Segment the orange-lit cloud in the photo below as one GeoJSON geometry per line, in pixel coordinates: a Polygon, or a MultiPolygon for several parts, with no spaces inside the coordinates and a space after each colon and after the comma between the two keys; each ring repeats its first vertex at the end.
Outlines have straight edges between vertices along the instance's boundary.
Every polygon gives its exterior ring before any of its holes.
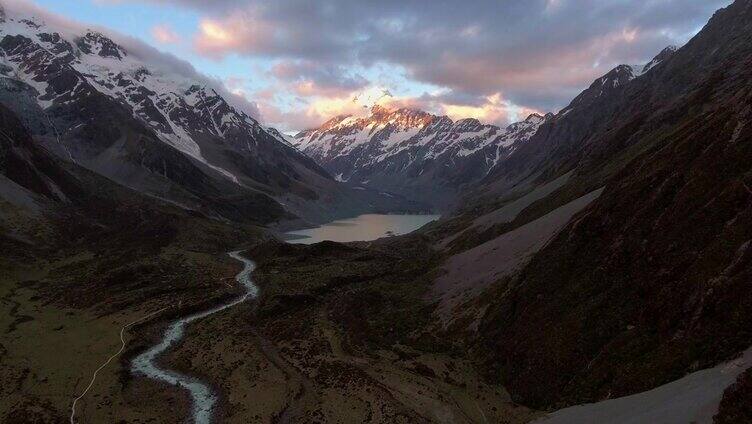
{"type": "Polygon", "coordinates": [[[235,47],[239,38],[229,30],[221,23],[213,20],[201,20],[199,28],[199,33],[196,39],[195,44],[198,51],[211,55],[218,55],[235,47]]]}
{"type": "Polygon", "coordinates": [[[509,104],[503,101],[500,93],[496,93],[487,97],[483,104],[476,106],[445,104],[441,104],[444,113],[453,119],[470,118],[475,118],[484,122],[496,122],[507,121],[509,118],[509,104]]]}
{"type": "MultiPolygon", "coordinates": [[[[418,97],[397,97],[385,94],[389,92],[382,87],[372,86],[365,90],[352,92],[339,96],[314,96],[293,107],[280,108],[275,103],[275,96],[270,92],[262,93],[261,91],[250,96],[257,101],[263,117],[267,122],[286,131],[317,127],[334,116],[342,115],[365,116],[369,114],[372,106],[377,104],[390,109],[407,108],[427,111],[439,115],[445,115],[454,120],[469,118],[475,118],[482,122],[503,126],[525,119],[530,113],[543,113],[538,110],[516,105],[505,99],[500,92],[479,99],[473,104],[454,101],[448,96],[426,94],[418,97]]],[[[277,95],[282,91],[274,91],[277,95]]]]}
{"type": "Polygon", "coordinates": [[[153,39],[162,44],[173,44],[181,42],[181,38],[169,25],[165,24],[159,24],[161,25],[154,26],[151,30],[151,34],[153,39]]]}
{"type": "Polygon", "coordinates": [[[198,54],[218,60],[231,54],[265,62],[268,86],[256,90],[274,89],[276,101],[260,101],[264,116],[293,127],[328,119],[332,114],[352,112],[351,96],[366,87],[391,81],[377,77],[379,66],[400,74],[401,87],[392,87],[396,93],[437,92],[445,95],[392,98],[388,102],[412,105],[455,118],[474,117],[486,122],[501,123],[523,118],[529,110],[554,111],[564,106],[595,79],[620,63],[644,64],[667,45],[683,43],[717,9],[731,0],[681,0],[600,2],[568,0],[545,0],[525,2],[478,0],[469,6],[452,2],[433,2],[429,8],[419,2],[355,0],[332,0],[324,3],[293,0],[219,0],[210,2],[198,0],[152,0],[193,7],[201,16],[192,45],[198,54]]]}
{"type": "Polygon", "coordinates": [[[211,57],[220,58],[231,52],[242,52],[264,44],[273,36],[274,32],[271,26],[261,20],[257,19],[252,11],[245,11],[232,14],[221,19],[215,19],[205,18],[200,21],[197,35],[194,40],[194,47],[200,53],[211,57]]]}

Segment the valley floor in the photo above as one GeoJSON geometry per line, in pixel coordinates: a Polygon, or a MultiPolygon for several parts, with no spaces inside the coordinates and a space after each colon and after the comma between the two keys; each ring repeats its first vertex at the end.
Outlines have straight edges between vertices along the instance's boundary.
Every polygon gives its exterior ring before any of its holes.
{"type": "Polygon", "coordinates": [[[523,423],[539,415],[512,402],[503,387],[484,383],[470,360],[453,346],[431,339],[424,327],[427,310],[419,299],[427,286],[419,276],[431,260],[411,250],[408,257],[397,257],[377,248],[364,249],[329,243],[312,246],[292,246],[273,242],[247,252],[259,264],[252,277],[262,289],[259,302],[244,304],[191,325],[184,343],[167,355],[164,362],[172,368],[216,383],[222,398],[218,418],[223,422],[451,422],[461,423],[492,422],[523,423]]]}
{"type": "MultiPolygon", "coordinates": [[[[348,245],[326,242],[308,246],[265,241],[243,253],[258,264],[251,278],[262,289],[260,297],[190,323],[184,338],[158,361],[161,367],[193,376],[211,385],[220,398],[214,416],[217,422],[240,423],[293,422],[370,422],[523,423],[540,420],[545,423],[602,422],[619,415],[623,422],[641,422],[635,411],[672,422],[687,413],[701,422],[711,422],[723,392],[749,364],[731,369],[727,365],[704,371],[646,393],[562,410],[548,416],[515,403],[503,387],[488,380],[474,361],[473,348],[435,328],[434,305],[426,301],[441,261],[420,235],[348,245]]],[[[4,334],[0,351],[2,422],[69,422],[72,401],[86,389],[94,371],[121,346],[119,335],[123,326],[157,312],[152,318],[124,330],[125,351],[99,372],[89,391],[78,401],[74,422],[181,422],[190,416],[190,399],[184,390],[130,373],[130,360],[159,340],[167,323],[236,297],[241,291],[234,278],[241,265],[227,256],[166,248],[158,255],[145,257],[143,263],[115,266],[129,270],[115,280],[110,272],[99,276],[93,271],[109,262],[88,252],[29,264],[23,267],[5,265],[0,288],[0,328],[4,334]],[[144,273],[152,279],[136,278],[136,284],[105,297],[91,281],[103,278],[112,284],[155,267],[160,271],[144,273]]],[[[729,398],[731,412],[745,403],[729,398]]]]}
{"type": "MultiPolygon", "coordinates": [[[[272,242],[248,253],[260,264],[253,276],[264,294],[258,302],[245,302],[189,325],[185,338],[160,359],[160,366],[208,381],[221,396],[215,416],[222,422],[526,422],[540,415],[513,403],[502,387],[485,383],[459,348],[431,338],[425,330],[427,310],[419,300],[428,286],[421,273],[432,265],[430,256],[413,249],[402,251],[412,256],[403,259],[380,248],[366,249],[326,243],[315,246],[292,246],[272,242]]],[[[95,370],[121,348],[120,331],[126,325],[158,311],[152,318],[124,330],[125,351],[100,371],[86,394],[77,402],[74,422],[179,422],[190,416],[190,401],[185,391],[130,373],[130,360],[159,339],[166,323],[239,294],[234,279],[239,264],[219,255],[165,249],[161,254],[143,259],[145,263],[115,266],[122,271],[117,284],[108,273],[96,274],[108,261],[89,253],[33,262],[23,267],[7,265],[0,289],[3,339],[0,353],[2,422],[68,422],[73,400],[87,388],[95,370]],[[159,273],[144,272],[154,280],[127,281],[140,271],[156,267],[159,273]],[[107,296],[101,290],[104,283],[128,285],[127,291],[113,288],[107,296]]]]}
{"type": "MultiPolygon", "coordinates": [[[[162,322],[181,312],[176,306],[180,298],[185,309],[236,293],[236,288],[226,285],[224,276],[236,267],[231,261],[223,262],[207,254],[192,254],[189,259],[186,252],[165,252],[158,257],[148,258],[130,269],[135,272],[156,266],[162,279],[158,283],[116,292],[107,297],[95,292],[97,275],[92,268],[104,264],[89,254],[29,263],[22,268],[4,266],[0,286],[0,330],[3,334],[0,351],[0,421],[9,423],[45,422],[67,422],[70,418],[72,401],[88,387],[94,371],[121,348],[120,331],[124,326],[160,310],[142,324],[137,324],[124,331],[125,351],[100,370],[87,393],[76,404],[75,422],[124,422],[173,421],[187,410],[187,403],[179,391],[167,390],[146,379],[133,379],[128,370],[128,359],[159,333],[162,322]]],[[[98,277],[107,279],[111,274],[101,273],[98,277]]]]}

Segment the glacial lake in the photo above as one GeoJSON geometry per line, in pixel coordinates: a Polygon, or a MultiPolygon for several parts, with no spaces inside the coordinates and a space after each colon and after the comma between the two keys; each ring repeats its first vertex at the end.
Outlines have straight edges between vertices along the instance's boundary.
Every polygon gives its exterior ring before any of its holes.
{"type": "Polygon", "coordinates": [[[339,242],[368,241],[393,235],[402,235],[413,231],[428,223],[438,219],[440,215],[405,215],[365,214],[352,218],[334,221],[314,228],[293,231],[286,233],[290,238],[286,242],[297,244],[311,244],[327,240],[339,242]]]}

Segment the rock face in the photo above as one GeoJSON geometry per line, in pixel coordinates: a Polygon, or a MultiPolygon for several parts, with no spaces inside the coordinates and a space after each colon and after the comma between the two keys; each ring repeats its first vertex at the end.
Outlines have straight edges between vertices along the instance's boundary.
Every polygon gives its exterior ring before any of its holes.
{"type": "Polygon", "coordinates": [[[541,408],[589,402],[643,391],[735,356],[752,344],[752,170],[752,31],[752,0],[739,0],[716,13],[703,30],[681,49],[664,51],[646,72],[636,78],[632,67],[620,66],[593,84],[511,156],[496,166],[485,180],[485,193],[498,192],[511,184],[539,176],[548,177],[572,171],[568,184],[537,205],[539,209],[605,185],[602,195],[570,222],[505,288],[491,295],[477,331],[489,375],[501,378],[517,401],[541,408]]]}
{"type": "Polygon", "coordinates": [[[130,52],[105,35],[97,32],[71,33],[70,29],[51,26],[39,19],[7,13],[0,25],[0,101],[21,116],[37,142],[60,157],[74,162],[127,186],[221,218],[246,222],[268,223],[297,216],[316,221],[327,220],[338,214],[345,215],[393,206],[394,200],[376,193],[359,193],[338,184],[319,166],[287,143],[276,130],[267,129],[194,74],[176,71],[149,59],[142,58],[144,52],[130,52]]]}
{"type": "MultiPolygon", "coordinates": [[[[40,257],[45,258],[56,252],[81,249],[110,253],[115,256],[127,255],[153,254],[169,243],[178,242],[177,235],[180,230],[192,234],[180,242],[211,248],[224,236],[231,238],[229,244],[238,243],[241,234],[248,234],[253,228],[233,222],[216,220],[134,190],[122,186],[96,173],[54,155],[39,144],[23,125],[22,120],[6,107],[0,104],[0,250],[6,263],[23,264],[40,257]]],[[[143,277],[129,273],[129,279],[143,277]]]]}
{"type": "Polygon", "coordinates": [[[430,203],[440,210],[452,202],[463,187],[481,180],[493,166],[505,158],[533,135],[541,125],[553,116],[530,115],[525,121],[502,128],[482,123],[475,119],[463,119],[455,122],[445,116],[437,116],[421,111],[404,108],[393,110],[375,104],[367,117],[339,116],[328,121],[318,128],[301,132],[294,138],[293,143],[339,179],[351,183],[398,193],[430,203]]]}
{"type": "Polygon", "coordinates": [[[728,424],[752,422],[752,402],[749,401],[752,399],[752,370],[748,370],[739,377],[735,384],[728,388],[724,394],[718,413],[714,418],[714,424],[728,424]]]}
{"type": "MultiPolygon", "coordinates": [[[[49,202],[58,203],[71,203],[80,199],[82,191],[76,183],[76,178],[69,173],[47,152],[37,146],[19,120],[10,110],[0,104],[0,176],[3,186],[16,185],[29,193],[29,199],[36,196],[49,202]]],[[[34,210],[33,203],[30,204],[34,210]]]]}

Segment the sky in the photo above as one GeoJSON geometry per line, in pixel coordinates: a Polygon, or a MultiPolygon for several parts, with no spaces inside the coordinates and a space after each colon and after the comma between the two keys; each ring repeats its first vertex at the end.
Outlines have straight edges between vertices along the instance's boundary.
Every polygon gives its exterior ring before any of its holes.
{"type": "Polygon", "coordinates": [[[385,106],[418,108],[457,119],[471,117],[501,126],[524,118],[531,112],[556,112],[598,77],[618,64],[644,64],[668,45],[682,45],[703,27],[714,11],[729,4],[730,0],[371,0],[37,0],[32,3],[47,12],[88,25],[101,26],[138,39],[161,51],[193,64],[194,68],[252,104],[258,120],[288,132],[314,127],[336,115],[367,113],[365,107],[376,102],[385,106]]]}

